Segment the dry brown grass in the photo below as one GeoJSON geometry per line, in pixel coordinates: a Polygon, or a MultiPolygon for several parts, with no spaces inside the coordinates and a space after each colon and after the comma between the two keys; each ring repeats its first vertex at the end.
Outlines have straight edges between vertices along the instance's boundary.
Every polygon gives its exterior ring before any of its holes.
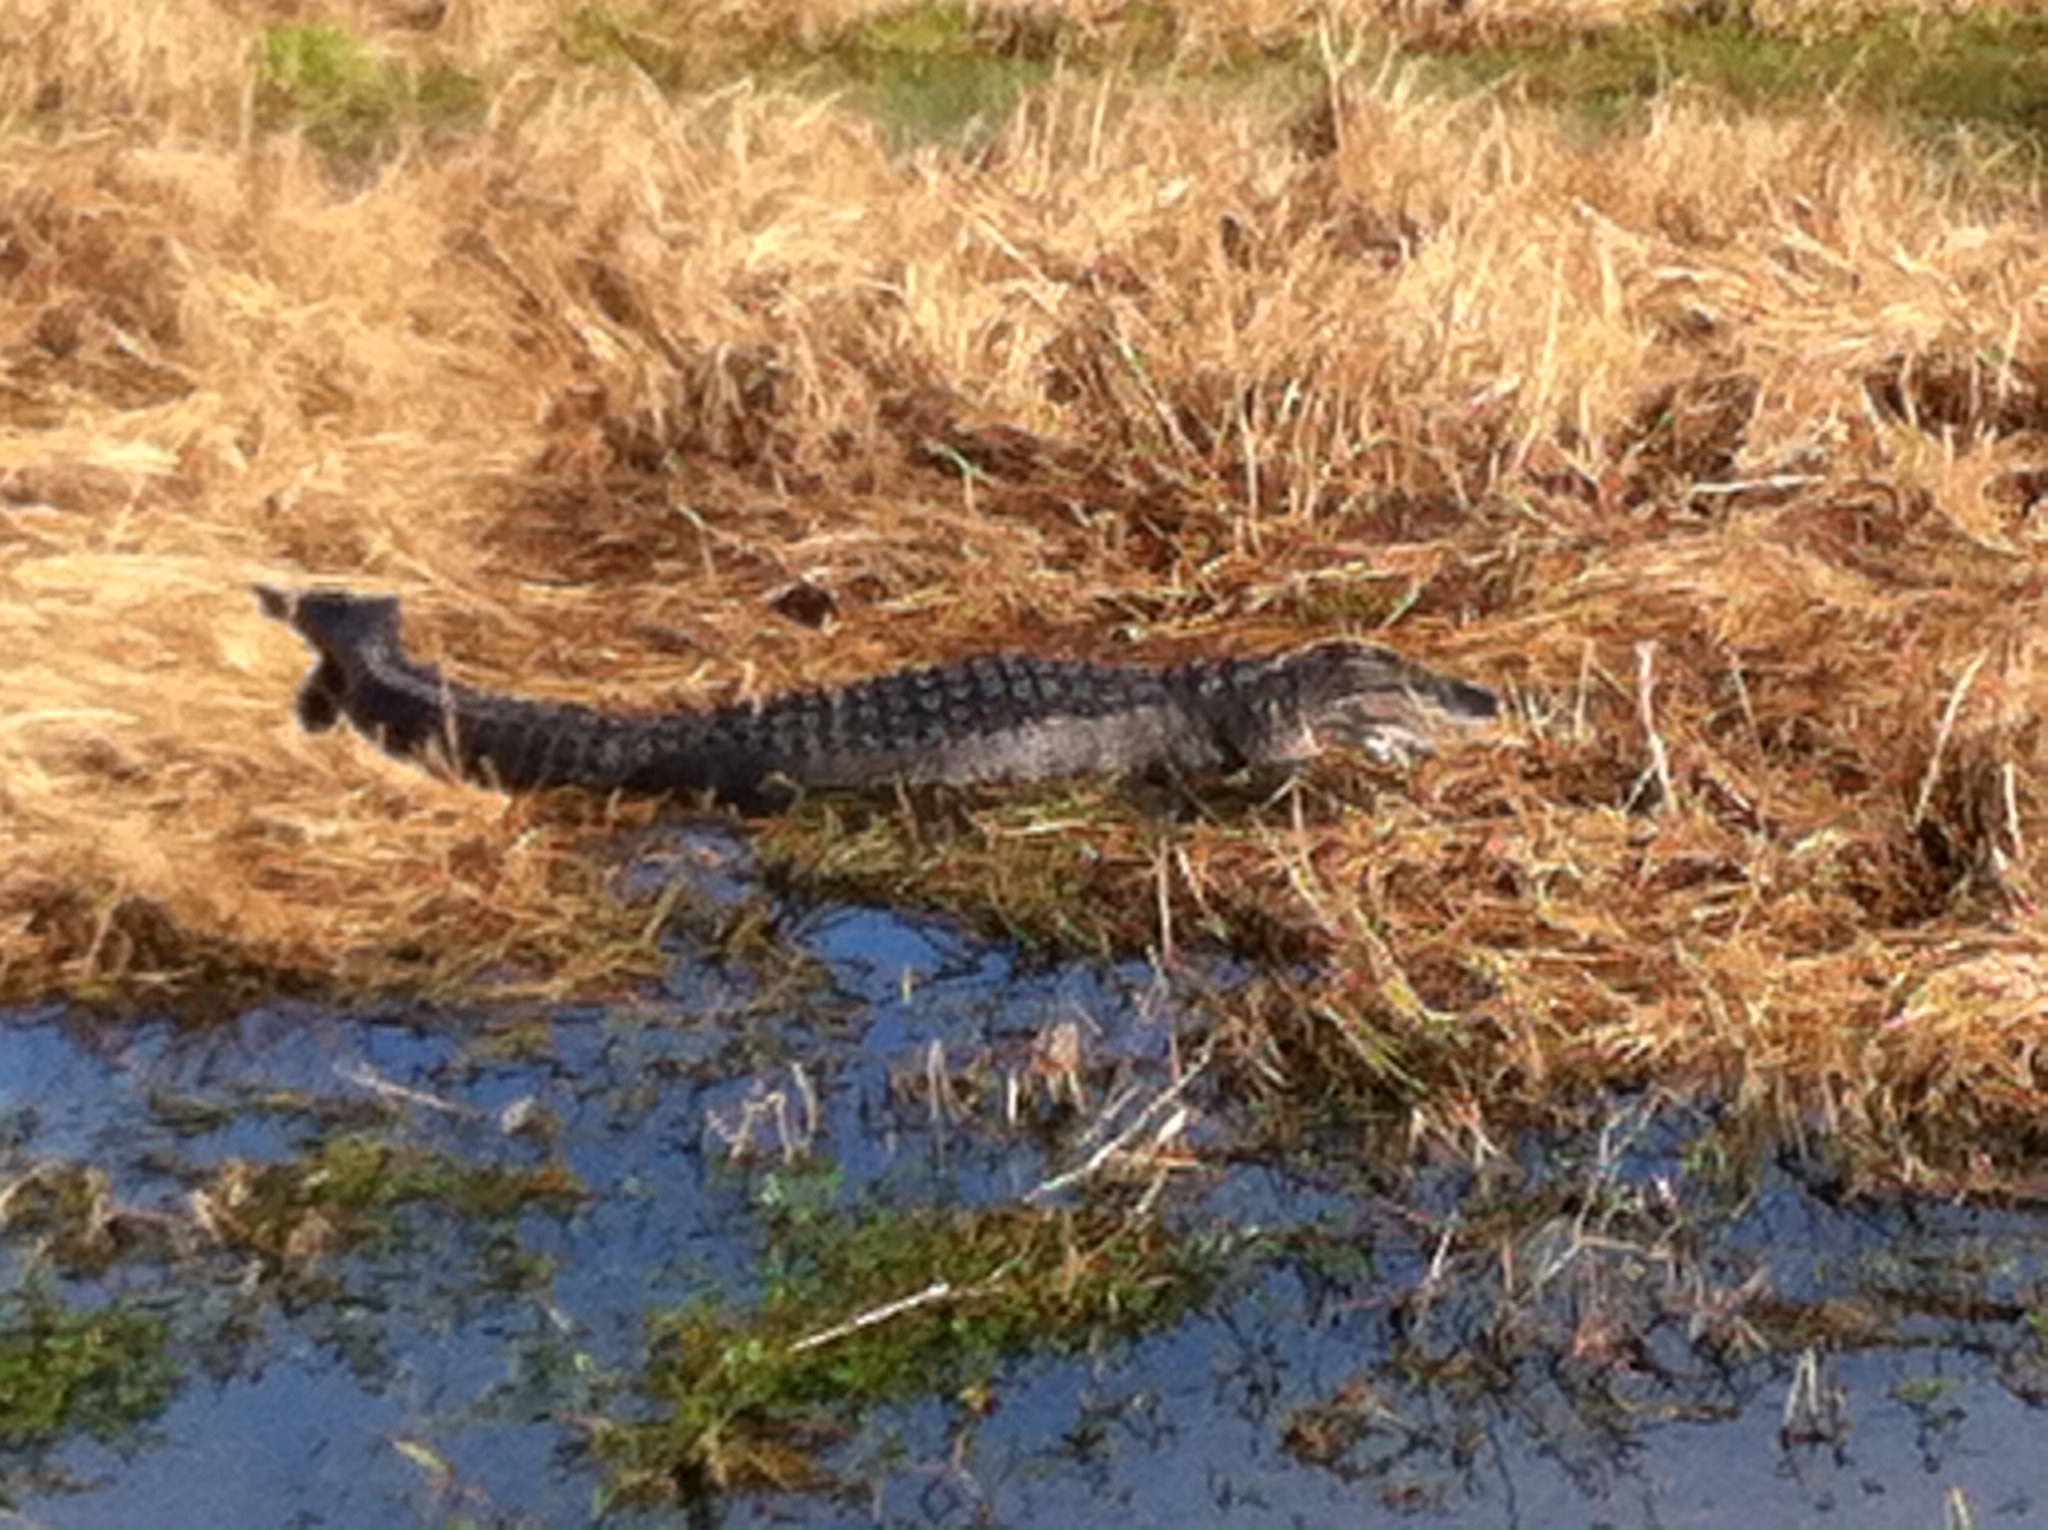
{"type": "MultiPolygon", "coordinates": [[[[558,6],[456,4],[440,39],[491,91],[483,125],[341,186],[292,135],[259,129],[244,79],[259,20],[204,8],[125,28],[126,8],[80,0],[0,61],[0,101],[48,127],[0,141],[0,981],[10,993],[231,994],[272,983],[585,989],[644,974],[655,959],[594,841],[604,816],[454,787],[293,727],[288,703],[305,656],[247,597],[248,583],[327,579],[406,593],[417,643],[478,680],[656,706],[821,680],[992,645],[1162,655],[1383,625],[1396,643],[1514,695],[1515,724],[1390,793],[1342,761],[1319,773],[1298,826],[1283,808],[1170,831],[1089,795],[1053,835],[1031,806],[987,808],[981,837],[864,836],[829,872],[1047,925],[1046,889],[1080,887],[1118,938],[1158,942],[1161,865],[1173,932],[1314,954],[1319,978],[1278,988],[1260,1023],[1310,1058],[1444,1065],[1422,1118],[1461,1132],[1584,1083],[1699,1080],[1877,1143],[1908,1168],[1978,1136],[2021,1154],[2043,1106],[2042,760],[2038,503],[2048,488],[2048,269],[2040,192],[1953,146],[1941,172],[1882,125],[1823,110],[1748,119],[1669,93],[1646,129],[1587,142],[1550,112],[1424,96],[1401,66],[1346,80],[1321,122],[1212,80],[1073,74],[1036,89],[985,151],[892,156],[848,111],[745,83],[668,100],[630,71],[550,56],[558,6]],[[834,631],[783,621],[768,601],[795,578],[833,593],[834,631]]],[[[1278,32],[1279,10],[1201,7],[1181,40],[1278,32]]],[[[390,49],[422,48],[417,21],[366,2],[345,14],[390,49]]],[[[789,5],[823,32],[865,6],[789,5]]]]}

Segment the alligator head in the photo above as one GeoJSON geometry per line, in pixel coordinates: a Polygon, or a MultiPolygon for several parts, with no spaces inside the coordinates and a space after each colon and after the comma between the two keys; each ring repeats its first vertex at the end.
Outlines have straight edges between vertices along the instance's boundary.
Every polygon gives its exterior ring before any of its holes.
{"type": "Polygon", "coordinates": [[[1345,638],[1314,643],[1282,657],[1300,677],[1301,756],[1307,758],[1335,746],[1359,749],[1380,763],[1399,764],[1433,753],[1436,739],[1448,728],[1490,722],[1498,716],[1499,703],[1492,691],[1441,675],[1386,648],[1345,638]]]}

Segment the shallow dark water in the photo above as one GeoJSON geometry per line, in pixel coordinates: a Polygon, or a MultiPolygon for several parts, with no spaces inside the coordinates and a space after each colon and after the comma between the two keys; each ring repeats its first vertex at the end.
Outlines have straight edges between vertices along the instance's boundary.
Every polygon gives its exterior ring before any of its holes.
{"type": "MultiPolygon", "coordinates": [[[[714,1292],[739,1309],[759,1296],[763,1208],[791,1181],[838,1200],[990,1205],[1017,1200],[1093,1151],[1092,1119],[1129,1120],[1171,1083],[1191,1044],[1180,996],[1142,965],[1032,967],[935,922],[842,908],[789,916],[815,967],[795,986],[681,951],[666,993],[628,1006],[352,1016],[284,1003],[205,1030],[30,1010],[0,1022],[0,1114],[11,1186],[57,1165],[96,1165],[137,1227],[185,1229],[170,1254],[131,1238],[99,1268],[54,1252],[48,1227],[17,1216],[6,1237],[9,1281],[80,1308],[120,1298],[167,1319],[175,1383],[166,1403],[104,1441],[67,1427],[0,1452],[14,1511],[34,1524],[674,1523],[682,1505],[607,1509],[580,1420],[639,1414],[646,1314],[714,1292]],[[430,1197],[402,1208],[392,1235],[308,1261],[318,1281],[294,1284],[191,1233],[195,1187],[218,1186],[223,1165],[283,1163],[343,1129],[476,1165],[566,1164],[589,1193],[584,1201],[482,1218],[430,1197]],[[1038,1038],[1071,1021],[1085,1046],[1088,1110],[1058,1111],[1034,1093],[1038,1038]],[[987,1085],[941,1119],[915,1085],[936,1071],[987,1085]],[[1013,1124],[999,1084],[1012,1077],[1023,1102],[1013,1124]]],[[[1738,1196],[1695,1180],[1684,1152],[1698,1121],[1638,1118],[1619,1103],[1603,1137],[1523,1145],[1525,1222],[1466,1238],[1468,1170],[1335,1168],[1330,1144],[1295,1162],[1212,1153],[1160,1190],[1177,1227],[1258,1233],[1219,1295],[1173,1326],[1078,1356],[1018,1354],[970,1416],[943,1394],[876,1405],[823,1450],[834,1492],[728,1492],[694,1511],[728,1523],[1938,1525],[1961,1505],[1980,1525],[2040,1523],[2047,1511],[2048,1225],[1966,1208],[1832,1206],[1773,1165],[1756,1166],[1738,1196]]],[[[1233,1140],[1231,1109],[1212,1101],[1187,1132],[1210,1150],[1233,1140]]]]}

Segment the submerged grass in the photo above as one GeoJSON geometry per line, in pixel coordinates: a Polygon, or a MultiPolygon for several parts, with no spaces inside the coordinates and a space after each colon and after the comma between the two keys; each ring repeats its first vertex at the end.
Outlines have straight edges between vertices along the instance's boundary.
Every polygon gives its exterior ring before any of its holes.
{"type": "Polygon", "coordinates": [[[51,1158],[25,1165],[0,1190],[0,1231],[35,1239],[38,1255],[67,1276],[100,1275],[116,1264],[190,1253],[197,1247],[228,1251],[245,1262],[245,1276],[281,1277],[303,1287],[333,1257],[395,1237],[399,1208],[426,1203],[468,1221],[508,1220],[531,1209],[565,1213],[582,1204],[586,1191],[568,1166],[552,1159],[527,1166],[475,1164],[363,1130],[327,1132],[290,1159],[260,1164],[232,1156],[205,1170],[192,1169],[186,1204],[173,1216],[135,1210],[119,1202],[107,1172],[94,1164],[51,1158]]]}
{"type": "Polygon", "coordinates": [[[202,9],[136,41],[109,0],[73,5],[0,60],[0,353],[0,989],[217,1004],[267,987],[588,994],[656,971],[661,921],[619,896],[614,848],[646,808],[502,798],[393,765],[348,736],[302,737],[288,703],[306,658],[246,589],[327,580],[403,593],[415,645],[472,681],[643,706],[704,703],[997,646],[1155,659],[1358,630],[1508,693],[1511,725],[1397,783],[1334,760],[1276,802],[1144,805],[1092,785],[913,812],[808,806],[771,841],[784,875],[808,885],[936,902],[1088,948],[1234,947],[1270,968],[1243,1016],[1292,1088],[1357,1076],[1394,1087],[1424,1130],[1495,1132],[1586,1086],[1650,1079],[1715,1085],[1760,1113],[1834,1129],[1930,1184],[2039,1153],[2048,938],[2041,921],[2040,531],[2048,410],[2035,19],[1988,9],[1754,7],[1702,29],[1626,5],[1485,6],[1395,18],[1338,5],[1306,30],[1292,8],[769,6],[679,31],[678,15],[526,3],[444,12],[361,5],[275,24],[202,9]],[[1612,131],[1583,131],[1630,48],[1660,60],[1612,131]],[[903,133],[922,87],[960,99],[903,133]],[[1910,82],[1883,68],[1905,38],[1921,48],[1910,82]]]}
{"type": "Polygon", "coordinates": [[[168,1325],[159,1317],[119,1305],[88,1311],[68,1308],[46,1292],[11,1291],[0,1297],[0,1448],[12,1452],[52,1445],[70,1434],[85,1433],[107,1442],[128,1437],[162,1412],[172,1394],[179,1370],[167,1352],[168,1325]]]}
{"type": "Polygon", "coordinates": [[[1067,1353],[1169,1327],[1206,1296],[1223,1264],[1153,1221],[1012,1206],[980,1210],[791,1210],[776,1219],[766,1262],[767,1293],[755,1310],[729,1313],[709,1304],[654,1318],[643,1388],[663,1412],[653,1422],[609,1422],[597,1440],[618,1496],[702,1502],[734,1490],[815,1486],[817,1442],[888,1402],[919,1396],[945,1397],[970,1412],[1002,1362],[1030,1353],[1067,1353]]]}

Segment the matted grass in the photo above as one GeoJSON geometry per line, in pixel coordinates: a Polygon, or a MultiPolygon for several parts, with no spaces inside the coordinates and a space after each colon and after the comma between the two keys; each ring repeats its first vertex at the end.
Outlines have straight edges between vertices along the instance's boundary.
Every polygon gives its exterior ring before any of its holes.
{"type": "MultiPolygon", "coordinates": [[[[404,593],[416,646],[477,682],[634,705],[694,704],[999,646],[1156,658],[1365,631],[1510,695],[1512,722],[1398,783],[1333,760],[1286,799],[1162,813],[1093,786],[950,803],[936,816],[813,805],[766,841],[791,880],[933,902],[1070,946],[1229,947],[1275,963],[1234,1019],[1256,1077],[1321,1090],[1336,1071],[1397,1089],[1419,1124],[1475,1148],[1582,1085],[1711,1083],[1780,1119],[1829,1125],[1907,1173],[1994,1173],[2037,1152],[2043,1096],[2038,505],[2048,482],[2048,264],[2028,121],[2043,66],[2016,49],[2005,117],[1941,131],[1776,79],[1763,115],[1674,73],[1606,129],[1571,89],[1438,93],[1445,56],[1523,45],[1526,84],[1561,39],[1697,23],[1616,4],[1404,14],[1407,53],[1339,7],[1306,31],[1288,6],[1075,8],[1067,13],[815,4],[705,11],[700,52],[665,72],[661,17],[529,3],[410,9],[367,0],[317,17],[71,5],[1,60],[0,347],[0,982],[5,991],[214,1002],[277,986],[548,994],[621,987],[655,970],[654,921],[618,895],[615,827],[648,809],[499,798],[386,762],[354,738],[299,736],[288,704],[306,657],[246,587],[328,580],[404,593]],[[979,103],[906,133],[890,83],[976,50],[1009,61],[979,103]]],[[[2019,21],[1757,5],[1714,56],[1800,39],[2019,21]]]]}

